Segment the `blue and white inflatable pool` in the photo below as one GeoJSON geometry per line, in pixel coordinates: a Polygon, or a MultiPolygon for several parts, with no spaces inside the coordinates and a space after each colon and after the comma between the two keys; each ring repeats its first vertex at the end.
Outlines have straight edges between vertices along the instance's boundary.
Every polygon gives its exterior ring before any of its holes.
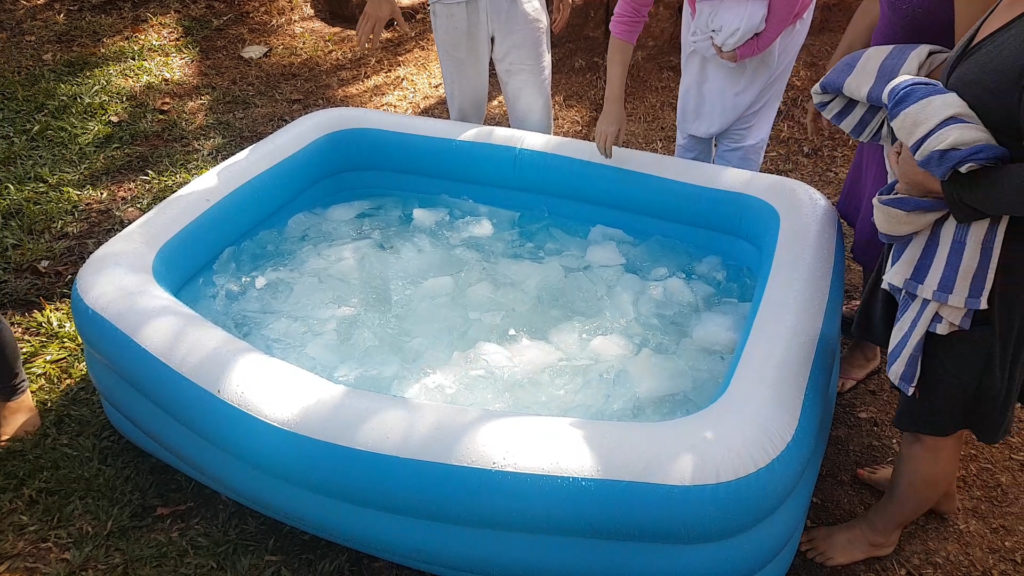
{"type": "Polygon", "coordinates": [[[612,164],[600,159],[592,143],[509,130],[353,109],[330,109],[303,117],[201,176],[101,247],[82,268],[74,287],[73,308],[90,372],[112,425],[141,448],[232,499],[311,533],[380,557],[438,574],[599,574],[784,575],[795,554],[831,424],[836,382],[843,258],[835,211],[819,193],[796,181],[619,149],[612,164]],[[175,296],[184,283],[252,228],[315,197],[336,194],[347,200],[382,190],[432,190],[504,207],[542,206],[546,211],[586,222],[614,222],[648,230],[685,230],[689,240],[746,263],[757,275],[753,314],[730,377],[715,402],[695,414],[663,422],[618,422],[514,414],[404,399],[339,385],[263,353],[202,318],[175,296]]]}

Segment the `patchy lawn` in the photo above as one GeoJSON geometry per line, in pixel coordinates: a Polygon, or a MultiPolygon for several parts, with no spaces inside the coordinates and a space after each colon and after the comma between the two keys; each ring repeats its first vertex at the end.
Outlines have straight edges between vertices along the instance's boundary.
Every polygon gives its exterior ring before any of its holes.
{"type": "MultiPolygon", "coordinates": [[[[0,211],[0,309],[14,324],[45,422],[40,435],[0,451],[0,574],[415,574],[411,570],[329,543],[267,518],[226,499],[136,449],[109,427],[87,375],[67,302],[72,280],[86,256],[120,229],[200,173],[304,113],[330,106],[358,106],[437,117],[446,115],[440,74],[425,11],[412,23],[413,35],[390,34],[382,49],[371,53],[352,50],[353,31],[333,25],[322,7],[303,0],[0,0],[0,211]],[[238,56],[244,46],[257,43],[272,47],[264,58],[252,62],[238,56]]],[[[1018,432],[998,448],[969,443],[961,479],[963,511],[951,520],[927,517],[910,528],[893,556],[833,572],[854,575],[1024,574],[1024,433],[1018,432]]],[[[803,105],[856,4],[855,0],[819,0],[815,22],[777,121],[764,170],[804,180],[835,199],[851,156],[852,144],[840,137],[810,143],[803,132],[803,105]]],[[[811,523],[833,523],[855,516],[878,496],[852,478],[855,466],[891,460],[897,432],[888,424],[896,398],[878,375],[839,399],[833,432],[809,517],[811,523]]],[[[636,58],[631,83],[629,146],[664,153],[672,152],[678,63],[677,14],[671,3],[660,3],[636,58]]],[[[575,11],[568,36],[554,40],[556,133],[587,139],[597,118],[603,87],[606,5],[593,0],[575,11]]],[[[488,122],[505,123],[503,103],[494,81],[488,122]]],[[[826,571],[798,557],[790,574],[815,575],[826,571]]],[[[856,294],[860,276],[849,274],[848,293],[856,294]]]]}

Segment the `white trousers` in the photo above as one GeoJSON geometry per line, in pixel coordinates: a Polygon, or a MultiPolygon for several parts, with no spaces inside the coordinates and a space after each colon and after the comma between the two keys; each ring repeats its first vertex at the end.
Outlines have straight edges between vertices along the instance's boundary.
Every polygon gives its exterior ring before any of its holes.
{"type": "Polygon", "coordinates": [[[493,61],[508,111],[510,127],[551,134],[552,130],[551,64],[549,19],[545,0],[437,0],[430,5],[431,20],[442,71],[446,97],[451,120],[483,124],[488,101],[489,63],[493,61]]]}
{"type": "MultiPolygon", "coordinates": [[[[795,62],[809,30],[814,9],[813,2],[801,19],[785,30],[769,50],[747,61],[748,66],[760,64],[773,67],[771,73],[763,76],[755,85],[719,85],[701,87],[704,93],[733,94],[737,91],[751,91],[750,104],[734,121],[715,135],[695,135],[691,125],[699,120],[690,118],[690,108],[685,105],[684,99],[688,91],[684,89],[687,58],[704,58],[701,54],[687,53],[686,43],[683,44],[680,96],[677,106],[677,128],[675,156],[695,160],[756,171],[760,169],[776,115],[795,62]]],[[[688,38],[691,21],[688,5],[684,4],[682,38],[688,38]]]]}

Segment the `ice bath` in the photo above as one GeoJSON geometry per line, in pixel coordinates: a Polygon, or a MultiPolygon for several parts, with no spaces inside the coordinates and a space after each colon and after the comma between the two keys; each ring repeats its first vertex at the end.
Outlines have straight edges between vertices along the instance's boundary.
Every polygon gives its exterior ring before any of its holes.
{"type": "Polygon", "coordinates": [[[195,180],[106,244],[88,260],[76,282],[72,301],[90,372],[112,425],[140,447],[203,483],[256,510],[346,546],[438,574],[784,574],[793,557],[832,420],[842,288],[842,250],[834,210],[820,194],[792,180],[623,150],[609,166],[589,142],[353,109],[332,109],[301,118],[195,180]]]}

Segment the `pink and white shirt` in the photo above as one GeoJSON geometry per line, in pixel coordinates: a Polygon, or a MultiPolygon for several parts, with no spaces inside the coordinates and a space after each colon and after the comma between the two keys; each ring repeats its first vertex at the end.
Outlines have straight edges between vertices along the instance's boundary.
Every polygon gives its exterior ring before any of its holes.
{"type": "MultiPolygon", "coordinates": [[[[812,4],[814,0],[769,0],[764,29],[736,49],[737,59],[741,61],[757,56],[769,48],[787,28],[799,20],[812,4]]],[[[648,15],[655,0],[619,0],[615,8],[609,27],[612,35],[623,41],[634,45],[648,19],[648,15]]],[[[696,13],[696,0],[685,0],[692,14],[696,13]]]]}

